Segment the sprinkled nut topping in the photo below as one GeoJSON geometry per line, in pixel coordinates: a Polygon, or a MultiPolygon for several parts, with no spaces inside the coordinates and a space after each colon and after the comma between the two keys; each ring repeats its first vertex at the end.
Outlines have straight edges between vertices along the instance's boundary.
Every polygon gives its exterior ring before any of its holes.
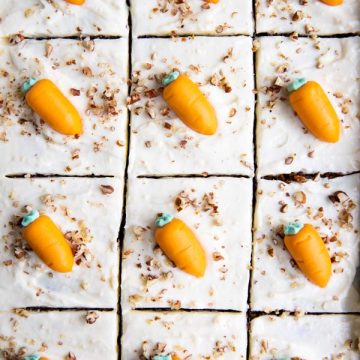
{"type": "Polygon", "coordinates": [[[101,184],[100,189],[102,193],[102,194],[107,195],[112,194],[114,192],[114,188],[110,185],[102,185],[101,184]]]}
{"type": "Polygon", "coordinates": [[[77,358],[73,352],[69,352],[66,356],[65,359],[68,360],[77,360],[77,358]]]}
{"type": "Polygon", "coordinates": [[[89,324],[94,324],[97,320],[99,317],[99,313],[95,311],[88,311],[85,317],[86,323],[89,324]]]}

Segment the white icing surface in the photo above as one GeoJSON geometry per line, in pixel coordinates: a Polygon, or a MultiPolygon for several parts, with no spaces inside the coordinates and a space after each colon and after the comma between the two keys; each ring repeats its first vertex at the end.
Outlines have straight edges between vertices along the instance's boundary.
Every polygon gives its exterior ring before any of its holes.
{"type": "Polygon", "coordinates": [[[134,80],[139,79],[138,84],[133,85],[133,94],[141,92],[140,100],[132,105],[132,125],[129,170],[132,174],[153,175],[198,174],[205,172],[212,174],[230,174],[253,175],[253,115],[254,101],[253,87],[252,42],[250,37],[231,37],[223,38],[199,37],[192,39],[138,39],[133,42],[133,66],[134,80]],[[163,116],[162,112],[167,106],[161,95],[150,99],[145,94],[146,90],[159,89],[160,85],[153,77],[171,71],[174,67],[188,73],[192,80],[201,84],[201,89],[215,108],[219,125],[216,135],[210,136],[202,135],[193,131],[178,119],[172,111],[163,116]],[[222,70],[233,91],[226,93],[224,89],[210,84],[210,78],[222,70]],[[144,107],[148,100],[152,101],[150,109],[154,111],[153,120],[144,107]],[[228,116],[232,107],[237,113],[232,117],[228,116]],[[223,59],[232,48],[232,55],[224,61],[223,59]],[[167,122],[171,129],[165,128],[167,122]]]}
{"type": "Polygon", "coordinates": [[[70,4],[63,0],[29,0],[23,1],[1,0],[0,9],[0,36],[6,36],[17,33],[21,33],[27,36],[68,36],[80,34],[91,35],[109,35],[128,36],[128,10],[126,4],[126,0],[106,0],[102,1],[94,0],[88,0],[81,6],[70,4]]]}
{"type": "Polygon", "coordinates": [[[250,347],[250,360],[289,359],[324,360],[334,359],[349,360],[359,360],[359,353],[357,347],[358,341],[360,334],[360,318],[352,315],[319,315],[313,316],[307,315],[297,319],[291,316],[282,317],[270,316],[262,316],[252,320],[251,324],[250,347]]]}
{"type": "Polygon", "coordinates": [[[69,359],[65,356],[72,352],[78,360],[87,359],[99,359],[114,360],[118,358],[117,351],[117,339],[118,321],[116,312],[96,312],[98,316],[97,320],[92,325],[86,322],[86,312],[82,311],[77,312],[73,311],[52,311],[50,312],[27,312],[28,317],[22,317],[10,312],[0,312],[0,359],[6,359],[2,356],[1,352],[12,347],[16,353],[23,347],[27,348],[26,355],[34,354],[46,357],[52,360],[69,359]]]}
{"type": "Polygon", "coordinates": [[[123,320],[122,355],[122,359],[131,360],[138,360],[142,349],[142,345],[143,341],[147,341],[146,349],[150,352],[144,354],[153,355],[152,350],[159,343],[166,344],[165,351],[161,354],[166,355],[173,352],[182,359],[188,358],[187,356],[191,354],[191,359],[198,360],[202,359],[241,360],[246,359],[246,353],[247,343],[246,318],[244,314],[235,313],[207,312],[195,313],[197,312],[154,312],[132,311],[125,313],[123,320]]]}
{"type": "Polygon", "coordinates": [[[258,188],[257,203],[255,215],[255,228],[251,301],[252,310],[271,310],[282,309],[294,311],[298,308],[311,312],[360,312],[360,296],[353,286],[353,282],[357,266],[359,266],[359,223],[360,175],[352,175],[331,180],[323,178],[317,182],[311,181],[302,184],[296,183],[281,186],[279,181],[260,180],[258,188]],[[336,260],[332,265],[333,273],[326,288],[322,289],[308,281],[299,269],[292,266],[290,262],[290,254],[285,250],[283,242],[280,236],[276,235],[279,227],[296,220],[314,225],[322,236],[328,236],[327,246],[331,257],[336,260]],[[349,230],[341,226],[339,215],[345,209],[344,205],[334,204],[328,197],[338,191],[344,191],[357,206],[351,213],[353,229],[349,230]],[[300,191],[305,194],[307,201],[303,204],[295,203],[294,194],[300,191]],[[280,208],[287,204],[287,212],[281,212],[280,208]],[[317,210],[323,207],[323,217],[317,210]],[[273,249],[273,256],[269,253],[269,249],[273,249]]]}
{"type": "Polygon", "coordinates": [[[204,309],[208,308],[219,309],[233,309],[245,311],[247,307],[247,295],[251,246],[251,228],[252,184],[250,179],[218,178],[194,179],[131,179],[128,186],[126,231],[123,252],[122,275],[122,307],[126,309],[132,306],[144,308],[172,307],[172,303],[179,301],[182,308],[204,309]],[[154,251],[155,244],[153,231],[155,218],[159,212],[169,212],[182,220],[194,231],[207,253],[207,268],[203,278],[196,278],[178,269],[159,251],[154,251]],[[191,199],[197,199],[198,207],[189,206],[177,213],[174,202],[180,192],[185,190],[191,199]],[[213,192],[218,208],[218,214],[211,216],[211,211],[204,211],[203,195],[213,192]],[[140,276],[154,275],[157,277],[170,271],[169,278],[159,278],[148,282],[140,276]],[[138,226],[144,228],[137,241],[135,232],[138,226]],[[216,251],[224,258],[216,261],[212,258],[216,251]],[[133,301],[129,302],[129,296],[139,296],[133,301]]]}
{"type": "Polygon", "coordinates": [[[133,16],[133,33],[135,36],[148,35],[169,35],[173,32],[180,34],[224,35],[235,34],[243,34],[248,35],[253,33],[253,27],[252,0],[246,0],[237,1],[229,0],[221,0],[216,4],[209,4],[208,8],[204,8],[205,1],[195,0],[186,0],[178,4],[173,0],[131,0],[131,9],[133,16]]]}
{"type": "Polygon", "coordinates": [[[126,78],[128,65],[127,39],[94,41],[94,51],[87,50],[81,42],[73,40],[57,40],[43,41],[25,40],[15,46],[7,45],[4,40],[0,45],[0,61],[3,65],[1,69],[8,76],[0,76],[0,95],[3,102],[0,126],[0,151],[2,158],[0,165],[0,174],[35,173],[49,174],[104,175],[123,175],[125,165],[126,149],[127,114],[125,103],[127,92],[126,78]],[[79,111],[84,123],[84,134],[78,139],[60,134],[54,131],[46,124],[41,125],[38,116],[30,110],[19,90],[20,85],[31,76],[38,78],[49,78],[59,87],[79,111]],[[96,87],[97,91],[93,96],[97,108],[89,110],[91,98],[87,94],[92,87],[96,87]],[[102,98],[107,86],[110,98],[114,92],[115,105],[102,98]],[[80,91],[80,96],[73,96],[70,91],[71,87],[80,91]],[[86,67],[91,70],[90,77],[84,74],[86,67]],[[53,51],[46,57],[46,48],[53,51]],[[114,105],[115,109],[108,110],[110,105],[114,105]]]}
{"type": "Polygon", "coordinates": [[[16,307],[46,306],[59,307],[101,307],[116,308],[118,296],[118,278],[119,256],[117,240],[121,218],[123,186],[122,180],[114,178],[87,179],[71,178],[12,179],[2,178],[0,182],[1,193],[0,198],[0,238],[2,242],[0,250],[0,296],[1,300],[0,310],[16,307]],[[28,204],[34,209],[42,210],[58,225],[63,232],[79,230],[83,238],[91,240],[84,245],[90,250],[91,258],[88,266],[83,262],[79,265],[74,265],[73,272],[65,274],[56,273],[47,267],[42,262],[33,252],[29,251],[27,257],[18,260],[14,255],[14,247],[21,249],[17,244],[17,239],[22,239],[16,228],[10,225],[9,221],[15,221],[14,215],[23,216],[22,208],[28,204]],[[100,185],[111,185],[115,191],[111,194],[105,196],[100,189],[100,185]],[[50,194],[52,196],[45,202],[43,197],[50,194]],[[85,233],[87,228],[92,239],[85,233]],[[8,261],[12,262],[6,265],[8,261]]]}
{"type": "Polygon", "coordinates": [[[309,25],[316,29],[318,35],[330,35],[346,33],[355,33],[360,31],[360,9],[358,0],[344,0],[343,4],[339,6],[329,6],[323,3],[319,0],[308,0],[307,5],[301,5],[299,0],[258,0],[258,4],[256,8],[256,18],[257,22],[256,26],[257,32],[261,33],[265,32],[274,33],[288,33],[296,31],[300,34],[306,34],[305,26],[309,25]],[[298,11],[300,11],[298,20],[293,20],[293,16],[298,11]]]}
{"type": "Polygon", "coordinates": [[[294,113],[288,101],[288,94],[284,88],[277,94],[265,94],[261,91],[258,98],[257,146],[258,176],[304,171],[305,173],[328,172],[342,172],[346,173],[360,170],[360,123],[358,117],[360,109],[360,88],[359,84],[360,70],[360,63],[358,55],[360,51],[360,39],[356,37],[337,39],[317,39],[320,50],[315,49],[315,42],[309,39],[301,38],[295,41],[282,37],[268,37],[260,39],[260,49],[257,53],[257,86],[259,90],[273,85],[278,76],[286,83],[296,78],[301,77],[319,82],[329,97],[341,121],[341,133],[339,142],[334,144],[319,141],[310,133],[305,133],[302,123],[294,113]],[[292,164],[286,164],[285,160],[289,157],[293,158],[292,164]],[[287,66],[288,70],[281,74],[281,66],[287,66]],[[317,68],[318,62],[323,68],[317,68]]]}

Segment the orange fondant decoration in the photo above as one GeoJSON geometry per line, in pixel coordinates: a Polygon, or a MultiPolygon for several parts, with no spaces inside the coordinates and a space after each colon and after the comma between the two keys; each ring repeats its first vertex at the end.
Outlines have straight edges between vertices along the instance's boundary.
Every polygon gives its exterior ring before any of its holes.
{"type": "Polygon", "coordinates": [[[220,1],[218,0],[205,0],[209,3],[217,3],[220,1]]]}
{"type": "Polygon", "coordinates": [[[155,240],[167,256],[174,262],[177,267],[186,272],[197,277],[201,277],[204,275],[206,267],[206,254],[200,243],[190,228],[182,221],[176,218],[175,218],[170,222],[162,227],[157,228],[155,232],[155,240]]]}
{"type": "Polygon", "coordinates": [[[42,357],[38,360],[51,360],[45,357],[42,357]]]}
{"type": "Polygon", "coordinates": [[[26,94],[26,100],[29,106],[51,127],[58,132],[67,135],[80,135],[82,132],[82,122],[79,113],[71,103],[53,82],[47,79],[43,79],[35,83],[26,94]]]}
{"type": "Polygon", "coordinates": [[[60,272],[69,272],[72,270],[74,259],[72,251],[62,233],[52,220],[47,215],[42,215],[23,229],[22,230],[22,234],[25,239],[33,250],[45,264],[55,271],[60,272]]]}
{"type": "Polygon", "coordinates": [[[341,5],[343,2],[343,0],[319,0],[322,2],[328,5],[333,6],[341,5]]]}
{"type": "Polygon", "coordinates": [[[80,5],[84,4],[85,0],[65,0],[66,2],[76,5],[80,5]]]}
{"type": "Polygon", "coordinates": [[[180,358],[178,356],[174,355],[172,355],[172,360],[180,360],[180,358]]]}
{"type": "Polygon", "coordinates": [[[205,135],[213,135],[217,129],[217,117],[214,109],[197,85],[185,75],[182,74],[175,80],[165,87],[163,93],[164,98],[170,107],[185,124],[193,130],[205,135]]]}
{"type": "Polygon", "coordinates": [[[320,85],[317,82],[309,81],[297,90],[290,93],[289,98],[291,104],[294,110],[305,126],[314,136],[323,141],[334,143],[338,141],[340,136],[340,121],[330,101],[320,85]]]}
{"type": "Polygon", "coordinates": [[[311,224],[305,224],[303,228],[295,235],[286,235],[284,241],[286,247],[300,269],[310,281],[322,288],[326,287],[331,275],[331,260],[327,249],[316,229],[311,224]]]}

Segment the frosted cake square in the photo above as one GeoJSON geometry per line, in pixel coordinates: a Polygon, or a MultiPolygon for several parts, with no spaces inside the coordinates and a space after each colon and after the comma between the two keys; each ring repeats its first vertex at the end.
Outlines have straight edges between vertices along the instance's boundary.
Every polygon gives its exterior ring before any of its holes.
{"type": "Polygon", "coordinates": [[[360,170],[360,144],[358,140],[360,135],[360,123],[358,118],[360,109],[360,89],[359,84],[360,66],[358,54],[360,50],[360,38],[342,38],[320,39],[300,38],[294,41],[284,37],[267,37],[260,39],[260,47],[257,53],[257,87],[259,91],[257,110],[257,149],[258,175],[261,176],[296,172],[314,173],[335,172],[348,173],[360,170]],[[330,143],[319,140],[306,130],[300,120],[295,114],[289,102],[286,86],[290,81],[301,77],[318,82],[324,90],[332,104],[340,120],[340,140],[335,143],[330,143]]]}
{"type": "Polygon", "coordinates": [[[245,37],[224,37],[220,38],[198,37],[199,38],[159,39],[138,39],[133,41],[133,80],[132,93],[129,100],[132,113],[131,122],[131,135],[129,171],[138,175],[159,175],[200,174],[204,172],[211,174],[229,174],[252,175],[254,170],[253,159],[253,140],[254,100],[253,88],[252,39],[245,37]],[[200,89],[208,98],[215,109],[218,120],[218,129],[214,135],[202,135],[192,130],[176,117],[162,97],[161,76],[176,69],[187,74],[195,82],[200,84],[200,89]]]}
{"type": "Polygon", "coordinates": [[[260,316],[251,321],[250,338],[250,360],[286,359],[297,359],[318,360],[335,359],[354,360],[359,358],[359,352],[358,345],[360,333],[360,317],[351,315],[306,315],[298,318],[293,316],[260,316]]]}
{"type": "Polygon", "coordinates": [[[0,164],[0,174],[16,174],[29,173],[79,175],[123,175],[126,160],[127,112],[125,103],[127,92],[128,45],[126,39],[110,40],[88,40],[80,41],[63,39],[45,41],[25,40],[14,46],[9,45],[3,41],[0,46],[0,61],[3,65],[0,80],[0,94],[3,113],[0,128],[0,151],[3,160],[0,164]],[[46,78],[52,80],[72,103],[79,112],[83,122],[84,132],[79,138],[60,134],[41,121],[38,116],[31,110],[20,90],[21,85],[31,76],[39,79],[46,78]]]}
{"type": "Polygon", "coordinates": [[[81,6],[77,6],[69,3],[63,0],[53,1],[32,0],[15,2],[11,0],[2,0],[0,7],[0,36],[6,36],[16,34],[29,37],[61,37],[79,35],[90,35],[97,36],[101,35],[124,36],[128,36],[128,10],[126,4],[126,0],[105,0],[100,3],[96,0],[88,0],[81,6]]]}
{"type": "Polygon", "coordinates": [[[122,354],[122,358],[128,360],[136,360],[140,358],[149,359],[156,355],[174,355],[181,359],[218,359],[226,360],[237,359],[242,360],[246,359],[247,340],[246,319],[245,314],[235,313],[207,312],[155,312],[131,311],[125,313],[123,319],[122,354]]]}
{"type": "Polygon", "coordinates": [[[359,294],[354,281],[356,270],[359,265],[359,199],[360,175],[351,175],[334,179],[321,178],[317,181],[308,181],[304,183],[285,183],[280,181],[260,180],[257,192],[257,202],[254,220],[255,224],[252,285],[251,290],[251,310],[268,311],[280,309],[294,311],[298,309],[310,312],[356,312],[360,310],[359,294]],[[326,288],[321,288],[309,281],[297,267],[284,245],[283,238],[283,225],[296,221],[313,225],[318,231],[329,251],[332,264],[332,274],[326,288]]]}
{"type": "Polygon", "coordinates": [[[0,181],[2,192],[0,199],[1,209],[0,223],[2,244],[0,254],[0,277],[2,281],[0,290],[1,310],[17,307],[45,306],[50,307],[88,307],[113,308],[117,307],[118,291],[119,253],[117,239],[121,220],[123,187],[122,180],[110,178],[91,179],[79,178],[61,178],[15,179],[2,178],[0,181]],[[49,268],[32,252],[20,233],[19,221],[31,208],[49,216],[62,231],[72,248],[76,260],[71,273],[58,273],[49,268]]]}
{"type": "Polygon", "coordinates": [[[28,359],[28,356],[35,355],[34,359],[41,357],[52,359],[90,359],[103,357],[110,360],[118,359],[117,347],[118,318],[116,312],[84,311],[68,311],[32,312],[22,309],[18,309],[13,312],[0,312],[0,359],[12,359],[28,359]]]}
{"type": "Polygon", "coordinates": [[[290,0],[286,1],[282,0],[259,0],[256,4],[256,27],[258,33],[263,33],[280,34],[296,32],[300,34],[335,35],[337,34],[356,33],[360,31],[360,12],[357,0],[350,0],[344,1],[340,6],[329,6],[320,1],[306,0],[290,0]]]}
{"type": "Polygon", "coordinates": [[[133,33],[135,36],[152,35],[171,35],[175,34],[202,35],[231,35],[238,34],[251,35],[253,31],[253,27],[252,0],[247,0],[239,1],[223,0],[216,4],[207,3],[206,1],[188,0],[184,1],[164,0],[150,0],[146,1],[138,0],[131,1],[131,9],[133,16],[133,33]]]}
{"type": "Polygon", "coordinates": [[[218,178],[186,178],[168,179],[131,179],[128,186],[126,231],[123,250],[122,275],[122,307],[153,308],[230,309],[245,311],[247,307],[247,299],[251,245],[252,184],[250,179],[218,178]],[[187,224],[194,232],[205,250],[207,265],[206,271],[203,277],[195,277],[175,267],[156,245],[154,238],[154,221],[159,213],[170,213],[187,224]]]}

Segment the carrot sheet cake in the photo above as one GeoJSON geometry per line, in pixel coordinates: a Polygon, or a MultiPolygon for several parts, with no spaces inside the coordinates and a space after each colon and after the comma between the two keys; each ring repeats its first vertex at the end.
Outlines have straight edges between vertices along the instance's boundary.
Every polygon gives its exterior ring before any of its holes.
{"type": "Polygon", "coordinates": [[[104,178],[95,179],[69,178],[12,179],[0,178],[1,195],[0,226],[1,231],[0,272],[1,283],[0,288],[0,311],[16,307],[83,307],[116,308],[118,295],[118,281],[119,253],[117,239],[121,220],[123,183],[120,179],[104,178]],[[72,272],[62,273],[53,271],[43,263],[24,240],[20,233],[19,220],[31,210],[37,210],[42,214],[49,216],[64,234],[74,253],[75,261],[72,272]]]}
{"type": "Polygon", "coordinates": [[[0,360],[295,360],[360,360],[360,59],[360,0],[0,0],[0,360]]]}

